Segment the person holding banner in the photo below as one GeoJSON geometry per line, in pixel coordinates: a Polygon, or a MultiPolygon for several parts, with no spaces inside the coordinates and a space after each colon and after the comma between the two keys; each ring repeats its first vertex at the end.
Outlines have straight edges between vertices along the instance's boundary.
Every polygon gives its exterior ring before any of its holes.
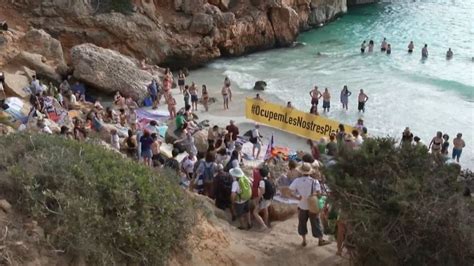
{"type": "Polygon", "coordinates": [[[352,93],[349,91],[347,85],[344,85],[342,92],[341,90],[340,100],[342,104],[343,109],[346,108],[344,109],[348,110],[348,100],[352,93]]]}

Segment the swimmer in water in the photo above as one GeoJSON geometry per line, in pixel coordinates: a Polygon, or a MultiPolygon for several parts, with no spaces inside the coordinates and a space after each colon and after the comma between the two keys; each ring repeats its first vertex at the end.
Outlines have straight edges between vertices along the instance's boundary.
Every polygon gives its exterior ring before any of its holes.
{"type": "Polygon", "coordinates": [[[361,45],[361,53],[363,54],[365,52],[366,46],[366,42],[365,39],[361,45]]]}
{"type": "Polygon", "coordinates": [[[369,43],[368,47],[368,51],[369,53],[373,52],[374,45],[374,41],[372,40],[370,40],[369,43]]]}
{"type": "Polygon", "coordinates": [[[414,49],[414,45],[413,41],[410,41],[409,45],[408,46],[408,53],[412,53],[414,49]]]}
{"type": "Polygon", "coordinates": [[[387,46],[386,54],[389,55],[391,54],[391,46],[389,43],[387,46]]]}
{"type": "Polygon", "coordinates": [[[451,49],[452,48],[449,48],[446,54],[446,59],[448,60],[452,59],[453,55],[453,53],[451,49]]]}
{"type": "Polygon", "coordinates": [[[426,43],[422,49],[422,58],[424,59],[428,58],[428,50],[427,45],[426,43]]]}
{"type": "Polygon", "coordinates": [[[387,43],[386,38],[384,38],[381,44],[381,52],[385,52],[387,48],[387,43]]]}

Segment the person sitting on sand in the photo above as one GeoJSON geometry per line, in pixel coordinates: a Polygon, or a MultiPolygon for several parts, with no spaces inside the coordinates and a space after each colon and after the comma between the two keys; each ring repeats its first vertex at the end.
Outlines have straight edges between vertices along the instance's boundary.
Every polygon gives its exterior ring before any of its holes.
{"type": "Polygon", "coordinates": [[[340,99],[340,100],[342,104],[343,109],[349,110],[348,109],[348,100],[352,93],[349,91],[347,85],[344,85],[344,86],[341,92],[340,99]]]}
{"type": "Polygon", "coordinates": [[[232,184],[231,193],[231,200],[234,206],[235,214],[237,218],[239,218],[240,225],[238,228],[242,230],[249,230],[251,227],[250,204],[250,199],[241,198],[244,192],[248,193],[248,191],[243,191],[244,188],[240,186],[240,182],[247,182],[249,187],[251,184],[251,180],[248,179],[240,168],[234,168],[229,171],[231,176],[235,179],[232,184]],[[240,179],[244,179],[243,181],[239,181],[240,179]]]}
{"type": "Polygon", "coordinates": [[[424,59],[428,58],[428,50],[427,46],[428,47],[426,43],[422,49],[422,59],[424,59]]]}
{"type": "Polygon", "coordinates": [[[322,95],[323,99],[323,106],[324,112],[329,112],[330,106],[330,100],[331,96],[328,90],[328,88],[325,88],[325,90],[322,95]]]}
{"type": "Polygon", "coordinates": [[[408,53],[412,53],[414,49],[414,45],[413,41],[410,41],[409,45],[408,46],[408,53]]]}
{"type": "Polygon", "coordinates": [[[434,136],[430,143],[428,149],[431,149],[432,154],[435,154],[440,153],[441,149],[441,146],[443,142],[442,136],[442,132],[438,131],[435,137],[434,136]]]}
{"type": "Polygon", "coordinates": [[[384,38],[381,44],[381,52],[385,52],[387,49],[387,43],[386,38],[384,38]]]}
{"type": "Polygon", "coordinates": [[[305,162],[298,169],[301,175],[301,176],[294,180],[289,187],[294,198],[299,200],[298,207],[298,234],[303,238],[302,245],[303,247],[307,245],[306,235],[308,234],[307,223],[309,218],[311,226],[312,236],[319,239],[318,245],[323,246],[329,244],[330,242],[323,239],[323,234],[320,222],[319,215],[315,213],[311,213],[309,210],[308,201],[309,196],[314,195],[319,196],[321,192],[321,187],[319,181],[310,177],[313,173],[313,169],[310,163],[305,162]]]}
{"type": "Polygon", "coordinates": [[[311,99],[311,105],[318,105],[319,101],[319,100],[322,96],[321,92],[319,91],[317,86],[314,86],[314,89],[309,92],[311,99]]]}
{"type": "Polygon", "coordinates": [[[369,97],[365,94],[363,89],[361,89],[358,98],[358,111],[361,112],[365,112],[365,103],[368,101],[369,97]]]}
{"type": "Polygon", "coordinates": [[[453,144],[452,159],[456,159],[456,160],[459,164],[459,160],[462,153],[463,148],[466,146],[464,141],[462,138],[462,134],[460,133],[458,133],[456,137],[456,138],[453,139],[453,144]]]}
{"type": "Polygon", "coordinates": [[[209,99],[209,93],[208,93],[206,85],[202,85],[202,102],[204,106],[206,112],[208,111],[209,99]]]}
{"type": "Polygon", "coordinates": [[[449,60],[453,58],[453,53],[451,49],[452,48],[449,48],[446,54],[446,59],[449,60]]]}
{"type": "Polygon", "coordinates": [[[230,85],[230,82],[224,85],[221,91],[221,92],[223,99],[224,110],[228,110],[229,108],[229,101],[231,101],[232,97],[232,93],[230,85]]]}

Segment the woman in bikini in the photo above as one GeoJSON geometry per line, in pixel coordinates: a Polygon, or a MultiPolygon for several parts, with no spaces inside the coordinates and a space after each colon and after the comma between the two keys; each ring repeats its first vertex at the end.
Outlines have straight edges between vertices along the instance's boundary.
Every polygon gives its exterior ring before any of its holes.
{"type": "Polygon", "coordinates": [[[208,110],[209,96],[206,85],[202,85],[202,102],[204,106],[206,113],[208,110]]]}
{"type": "Polygon", "coordinates": [[[168,110],[170,114],[170,119],[174,119],[176,116],[176,101],[174,97],[170,95],[167,99],[168,109],[168,110]]]}
{"type": "Polygon", "coordinates": [[[438,131],[436,135],[431,141],[429,145],[429,149],[431,149],[432,154],[436,154],[440,153],[441,149],[441,146],[443,142],[442,133],[443,132],[438,131]]]}

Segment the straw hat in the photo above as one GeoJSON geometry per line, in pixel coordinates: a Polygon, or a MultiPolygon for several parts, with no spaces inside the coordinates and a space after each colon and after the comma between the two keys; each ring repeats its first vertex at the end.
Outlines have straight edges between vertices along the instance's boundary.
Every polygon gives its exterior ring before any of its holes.
{"type": "Polygon", "coordinates": [[[245,176],[244,172],[239,168],[232,168],[229,172],[230,175],[234,177],[240,177],[245,176]]]}
{"type": "Polygon", "coordinates": [[[313,169],[311,164],[306,162],[304,163],[296,169],[300,172],[300,173],[305,175],[309,175],[313,173],[313,169]]]}

